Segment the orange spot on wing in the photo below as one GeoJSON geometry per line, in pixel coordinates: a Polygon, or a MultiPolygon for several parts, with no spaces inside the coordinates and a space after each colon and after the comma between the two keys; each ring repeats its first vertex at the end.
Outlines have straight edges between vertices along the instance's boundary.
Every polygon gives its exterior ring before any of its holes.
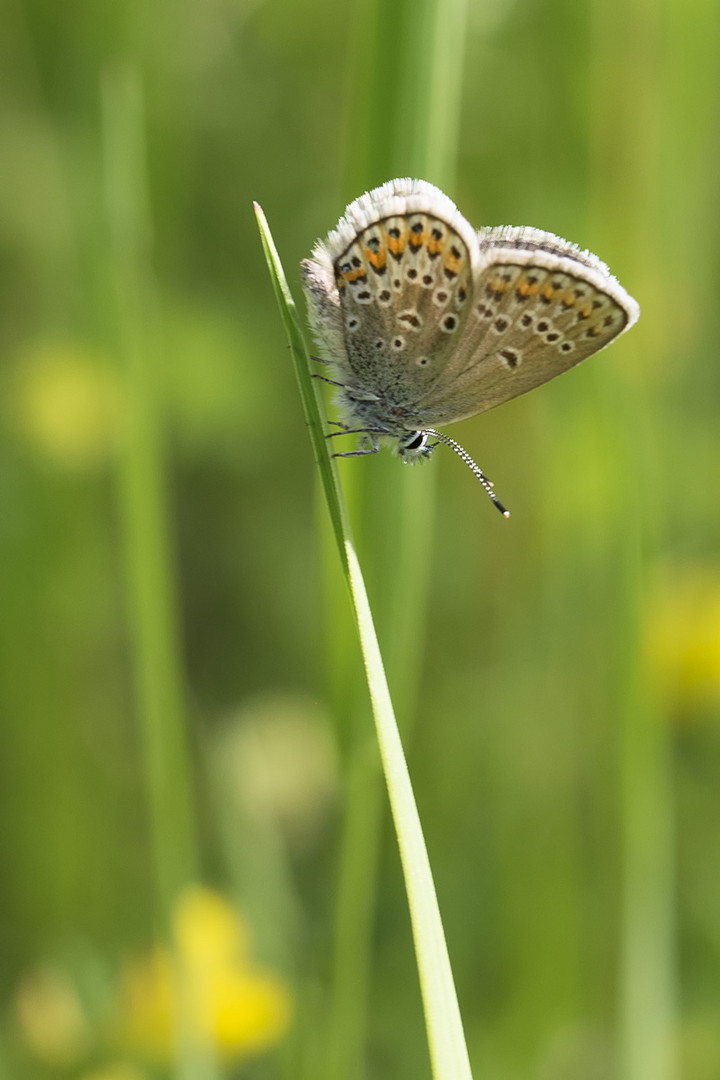
{"type": "Polygon", "coordinates": [[[449,252],[446,256],[444,262],[445,268],[452,273],[458,274],[462,265],[462,260],[449,252]]]}
{"type": "Polygon", "coordinates": [[[410,232],[409,239],[410,239],[410,243],[413,248],[419,248],[425,243],[426,239],[426,235],[424,231],[422,233],[418,233],[410,232]]]}
{"type": "Polygon", "coordinates": [[[348,284],[352,284],[358,280],[366,277],[366,271],[362,266],[351,270],[342,272],[341,275],[348,284]]]}
{"type": "Polygon", "coordinates": [[[444,245],[444,238],[436,239],[431,236],[428,241],[428,252],[432,255],[442,252],[444,245]]]}
{"type": "Polygon", "coordinates": [[[530,284],[524,277],[517,285],[517,290],[522,296],[527,297],[534,295],[539,291],[539,284],[530,284]]]}
{"type": "Polygon", "coordinates": [[[397,238],[388,235],[388,247],[391,253],[395,255],[399,255],[404,251],[405,245],[405,239],[402,235],[397,238]]]}
{"type": "Polygon", "coordinates": [[[550,283],[548,283],[543,287],[542,292],[543,296],[548,300],[552,300],[554,296],[556,291],[550,283]]]}
{"type": "Polygon", "coordinates": [[[380,269],[385,266],[387,258],[386,248],[382,247],[376,252],[369,248],[366,248],[364,253],[366,258],[376,269],[380,269]]]}

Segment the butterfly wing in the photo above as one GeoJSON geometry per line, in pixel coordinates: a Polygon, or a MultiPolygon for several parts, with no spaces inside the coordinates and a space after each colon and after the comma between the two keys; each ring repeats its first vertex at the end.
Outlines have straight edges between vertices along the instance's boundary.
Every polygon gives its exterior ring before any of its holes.
{"type": "Polygon", "coordinates": [[[312,328],[342,381],[385,402],[393,416],[401,417],[404,406],[429,390],[447,366],[467,321],[480,262],[477,235],[442,191],[422,181],[395,180],[353,202],[326,242],[317,244],[312,258],[302,265],[312,328]]]}
{"type": "Polygon", "coordinates": [[[475,277],[471,306],[458,343],[440,378],[416,403],[425,426],[453,422],[486,410],[520,395],[565,372],[604,347],[638,319],[639,307],[597,257],[555,236],[532,228],[502,228],[482,230],[478,235],[481,264],[475,277]]]}

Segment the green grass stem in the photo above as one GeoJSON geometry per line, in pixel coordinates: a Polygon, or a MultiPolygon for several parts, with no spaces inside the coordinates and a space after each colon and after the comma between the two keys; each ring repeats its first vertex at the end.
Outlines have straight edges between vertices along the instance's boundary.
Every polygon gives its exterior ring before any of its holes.
{"type": "MultiPolygon", "coordinates": [[[[619,959],[619,1075],[625,1080],[673,1080],[677,1075],[677,988],[675,925],[675,797],[670,723],[643,661],[648,618],[649,568],[662,528],[657,512],[662,504],[658,461],[652,461],[652,448],[663,445],[657,427],[658,403],[650,377],[648,395],[637,406],[638,358],[653,356],[659,326],[651,308],[634,333],[635,361],[606,384],[602,404],[616,451],[620,450],[623,465],[615,500],[621,515],[613,576],[613,628],[619,732],[619,814],[621,834],[622,885],[619,959]]],[[[610,94],[604,57],[614,40],[621,6],[614,3],[595,9],[593,22],[596,64],[591,67],[595,200],[597,233],[616,237],[615,248],[634,269],[641,308],[652,291],[652,282],[644,278],[636,252],[649,243],[648,268],[666,262],[655,223],[663,218],[662,170],[658,156],[665,151],[686,168],[675,146],[663,148],[660,103],[666,94],[665,111],[673,107],[679,88],[668,89],[668,73],[659,69],[657,48],[650,48],[640,56],[622,44],[614,49],[616,68],[610,94]],[[625,202],[634,211],[632,224],[618,218],[617,207],[625,202]],[[633,95],[631,88],[640,85],[643,91],[633,95]]],[[[668,15],[660,16],[642,0],[637,0],[621,12],[630,18],[640,40],[652,41],[668,15]]],[[[662,339],[668,340],[673,329],[668,322],[662,339]]],[[[680,26],[667,36],[674,40],[680,26]]]]}
{"type": "Polygon", "coordinates": [[[349,588],[362,651],[375,724],[406,885],[433,1070],[434,1080],[470,1080],[471,1074],[463,1030],[431,870],[376,635],[371,612],[334,461],[330,458],[317,385],[311,376],[310,361],[294,303],[262,210],[256,205],[256,213],[270,273],[290,345],[310,436],[346,581],[349,588]]]}

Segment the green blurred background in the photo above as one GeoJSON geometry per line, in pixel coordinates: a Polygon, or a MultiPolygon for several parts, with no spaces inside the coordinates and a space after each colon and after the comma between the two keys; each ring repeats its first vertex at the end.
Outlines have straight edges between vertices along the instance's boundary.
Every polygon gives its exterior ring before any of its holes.
{"type": "MultiPolygon", "coordinates": [[[[347,600],[316,493],[311,451],[250,202],[262,203],[299,302],[299,262],[358,193],[395,175],[419,171],[403,137],[423,113],[425,40],[413,30],[437,5],[226,0],[5,1],[0,16],[2,69],[0,483],[0,1075],[13,1079],[411,1078],[430,1076],[404,889],[379,779],[347,600]],[[172,995],[156,942],[173,939],[194,987],[208,985],[211,1001],[184,1003],[196,1036],[172,1058],[168,1011],[172,995]]],[[[450,80],[464,71],[446,148],[425,168],[474,224],[535,224],[598,252],[642,306],[642,321],[624,340],[564,379],[452,430],[493,479],[513,517],[502,522],[461,463],[440,450],[426,469],[404,469],[387,454],[342,465],[424,824],[476,1080],[716,1080],[720,1075],[720,531],[718,410],[720,103],[720,8],[714,0],[468,0],[450,80]],[[395,507],[422,490],[422,514],[400,526],[395,507]]]]}

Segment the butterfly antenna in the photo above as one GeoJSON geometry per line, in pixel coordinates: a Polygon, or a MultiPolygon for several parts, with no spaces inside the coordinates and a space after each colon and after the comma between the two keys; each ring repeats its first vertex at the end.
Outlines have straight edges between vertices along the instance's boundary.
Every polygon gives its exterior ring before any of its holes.
{"type": "Polygon", "coordinates": [[[468,452],[456,441],[443,433],[433,429],[425,428],[424,432],[451,448],[463,461],[480,482],[496,507],[505,518],[509,517],[510,513],[498,499],[494,492],[492,483],[483,472],[468,452]]]}

